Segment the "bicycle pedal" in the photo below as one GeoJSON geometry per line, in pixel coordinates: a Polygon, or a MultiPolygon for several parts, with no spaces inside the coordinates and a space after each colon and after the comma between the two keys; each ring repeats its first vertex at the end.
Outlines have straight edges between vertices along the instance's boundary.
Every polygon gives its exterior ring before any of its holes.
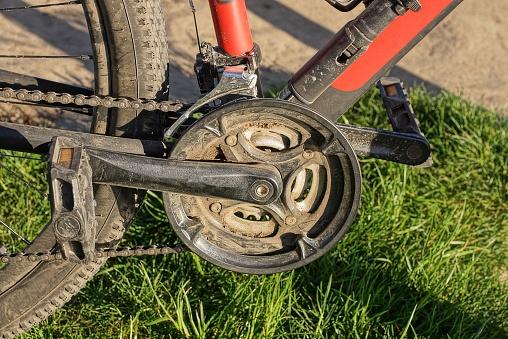
{"type": "Polygon", "coordinates": [[[387,112],[388,117],[394,131],[397,132],[422,134],[419,128],[419,123],[415,115],[412,107],[407,97],[406,92],[400,79],[393,77],[383,77],[378,81],[377,86],[380,92],[380,95],[383,101],[383,105],[387,112]]]}
{"type": "MultiPolygon", "coordinates": [[[[416,134],[424,138],[425,138],[419,127],[419,122],[415,115],[411,104],[408,99],[407,94],[400,79],[393,77],[383,77],[378,81],[377,86],[380,92],[380,95],[383,101],[383,105],[386,110],[389,120],[394,132],[416,134]]],[[[431,156],[422,164],[416,167],[428,167],[432,165],[432,159],[431,156]]]]}
{"type": "Polygon", "coordinates": [[[64,259],[77,264],[87,264],[94,260],[96,225],[92,181],[92,174],[85,148],[78,142],[73,139],[64,137],[54,137],[50,151],[49,176],[52,211],[52,222],[56,239],[64,259]]]}

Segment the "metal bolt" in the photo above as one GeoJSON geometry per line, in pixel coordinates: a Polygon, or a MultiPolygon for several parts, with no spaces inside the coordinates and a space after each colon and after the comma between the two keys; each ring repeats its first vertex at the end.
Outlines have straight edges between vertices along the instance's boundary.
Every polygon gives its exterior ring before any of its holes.
{"type": "Polygon", "coordinates": [[[285,224],[291,226],[296,224],[297,220],[294,216],[289,216],[285,218],[285,224]]]}
{"type": "Polygon", "coordinates": [[[226,144],[230,146],[236,146],[237,144],[237,140],[238,142],[237,136],[233,135],[228,136],[225,140],[226,144]]]}
{"type": "Polygon", "coordinates": [[[217,202],[213,203],[209,206],[210,211],[214,212],[215,213],[219,213],[221,211],[222,207],[221,203],[217,202]]]}
{"type": "Polygon", "coordinates": [[[261,184],[256,187],[255,191],[258,196],[263,197],[267,196],[269,192],[269,188],[268,186],[264,184],[261,184]]]}
{"type": "Polygon", "coordinates": [[[309,159],[313,157],[314,156],[314,152],[310,150],[304,150],[303,154],[302,155],[304,159],[309,159]]]}
{"type": "Polygon", "coordinates": [[[78,236],[80,232],[81,228],[81,223],[76,217],[72,216],[62,216],[57,220],[55,224],[56,230],[62,237],[69,238],[74,238],[78,236]]]}

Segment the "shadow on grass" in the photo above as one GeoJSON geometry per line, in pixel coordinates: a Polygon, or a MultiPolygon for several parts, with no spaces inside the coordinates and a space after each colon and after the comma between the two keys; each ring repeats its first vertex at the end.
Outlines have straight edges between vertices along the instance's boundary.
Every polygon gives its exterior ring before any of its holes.
{"type": "MultiPolygon", "coordinates": [[[[333,315],[327,314],[331,318],[326,333],[330,334],[339,333],[345,337],[402,337],[407,334],[411,338],[508,338],[508,332],[488,315],[474,315],[465,310],[462,304],[445,301],[443,297],[405,277],[387,268],[383,268],[384,264],[376,259],[368,260],[361,259],[370,255],[366,252],[359,252],[353,257],[346,257],[340,262],[336,262],[331,258],[322,258],[321,262],[295,272],[297,294],[308,296],[306,304],[303,308],[315,313],[319,302],[324,300],[324,288],[329,282],[330,288],[327,304],[336,303],[328,308],[335,311],[333,315]],[[320,282],[322,284],[313,284],[309,281],[320,282]]],[[[303,318],[294,318],[295,322],[305,322],[304,328],[312,328],[313,323],[303,318]]],[[[314,316],[316,324],[320,317],[314,316]]]]}

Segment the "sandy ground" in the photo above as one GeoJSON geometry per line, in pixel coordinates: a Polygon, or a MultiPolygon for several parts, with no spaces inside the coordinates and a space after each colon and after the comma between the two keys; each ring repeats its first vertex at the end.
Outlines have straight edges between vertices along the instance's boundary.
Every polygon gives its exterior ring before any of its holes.
{"type": "MultiPolygon", "coordinates": [[[[508,20],[504,20],[508,12],[508,1],[496,1],[495,5],[488,6],[473,0],[464,0],[461,6],[395,67],[392,74],[399,76],[409,86],[416,82],[424,82],[430,90],[444,89],[462,94],[468,99],[508,112],[508,20]]],[[[344,14],[336,11],[323,0],[247,0],[254,39],[261,46],[263,53],[262,78],[265,86],[283,83],[313,55],[344,23],[353,18],[354,13],[344,14]]],[[[86,24],[82,19],[79,6],[64,6],[48,9],[35,9],[11,12],[0,12],[0,26],[9,28],[0,47],[0,55],[30,53],[36,53],[44,55],[89,54],[91,48],[81,43],[87,39],[86,24]]],[[[171,69],[172,97],[191,102],[198,94],[193,68],[194,57],[197,51],[193,20],[187,0],[163,0],[171,53],[171,69]]],[[[50,59],[31,62],[2,58],[2,68],[43,77],[53,80],[69,82],[92,88],[92,66],[90,62],[78,60],[55,61],[50,59]]],[[[206,0],[194,0],[196,8],[201,40],[214,43],[215,39],[206,0]]],[[[2,0],[2,7],[17,6],[42,2],[40,0],[2,0]]],[[[25,119],[22,108],[10,108],[2,114],[21,120],[25,119]]],[[[65,115],[56,122],[69,126],[71,117],[65,115]]],[[[77,123],[86,125],[87,119],[77,123]]],[[[45,2],[56,2],[51,0],[41,0],[45,2]]]]}
{"type": "MultiPolygon", "coordinates": [[[[467,98],[499,109],[506,112],[508,107],[508,20],[504,20],[508,12],[508,1],[497,1],[495,5],[488,6],[473,0],[466,0],[449,16],[424,40],[399,63],[391,74],[400,77],[408,86],[423,81],[430,90],[437,90],[443,89],[462,94],[467,98]]],[[[254,39],[260,45],[263,52],[262,76],[265,84],[284,82],[297,70],[346,22],[354,18],[356,12],[344,14],[336,11],[324,1],[292,0],[247,0],[254,39]]],[[[180,68],[172,68],[172,76],[176,83],[172,91],[177,98],[190,99],[197,93],[193,88],[195,82],[192,70],[192,57],[197,50],[193,23],[187,0],[164,0],[166,11],[169,40],[173,53],[171,64],[180,68]]],[[[215,41],[206,0],[193,0],[196,7],[201,40],[215,41]]]]}

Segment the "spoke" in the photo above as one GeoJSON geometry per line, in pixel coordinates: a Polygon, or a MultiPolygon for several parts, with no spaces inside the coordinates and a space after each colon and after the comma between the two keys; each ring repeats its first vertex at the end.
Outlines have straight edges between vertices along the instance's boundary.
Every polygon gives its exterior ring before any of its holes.
{"type": "Polygon", "coordinates": [[[0,11],[5,11],[22,10],[39,8],[48,7],[61,6],[66,5],[70,5],[81,4],[81,0],[76,0],[78,1],[72,1],[57,3],[48,4],[40,5],[31,5],[18,7],[14,7],[0,8],[0,11]]]}
{"type": "Polygon", "coordinates": [[[93,55],[0,55],[0,58],[11,58],[15,59],[20,58],[41,59],[77,59],[86,61],[87,60],[93,60],[93,55]]]}
{"type": "Polygon", "coordinates": [[[19,175],[12,170],[10,169],[6,166],[0,163],[0,167],[4,168],[6,170],[14,176],[33,189],[43,196],[47,199],[49,199],[49,195],[36,187],[32,184],[27,181],[19,175]]]}
{"type": "Polygon", "coordinates": [[[32,245],[30,244],[32,243],[18,233],[3,221],[0,218],[0,224],[7,228],[7,229],[13,233],[18,237],[24,242],[28,245],[32,245]]]}

